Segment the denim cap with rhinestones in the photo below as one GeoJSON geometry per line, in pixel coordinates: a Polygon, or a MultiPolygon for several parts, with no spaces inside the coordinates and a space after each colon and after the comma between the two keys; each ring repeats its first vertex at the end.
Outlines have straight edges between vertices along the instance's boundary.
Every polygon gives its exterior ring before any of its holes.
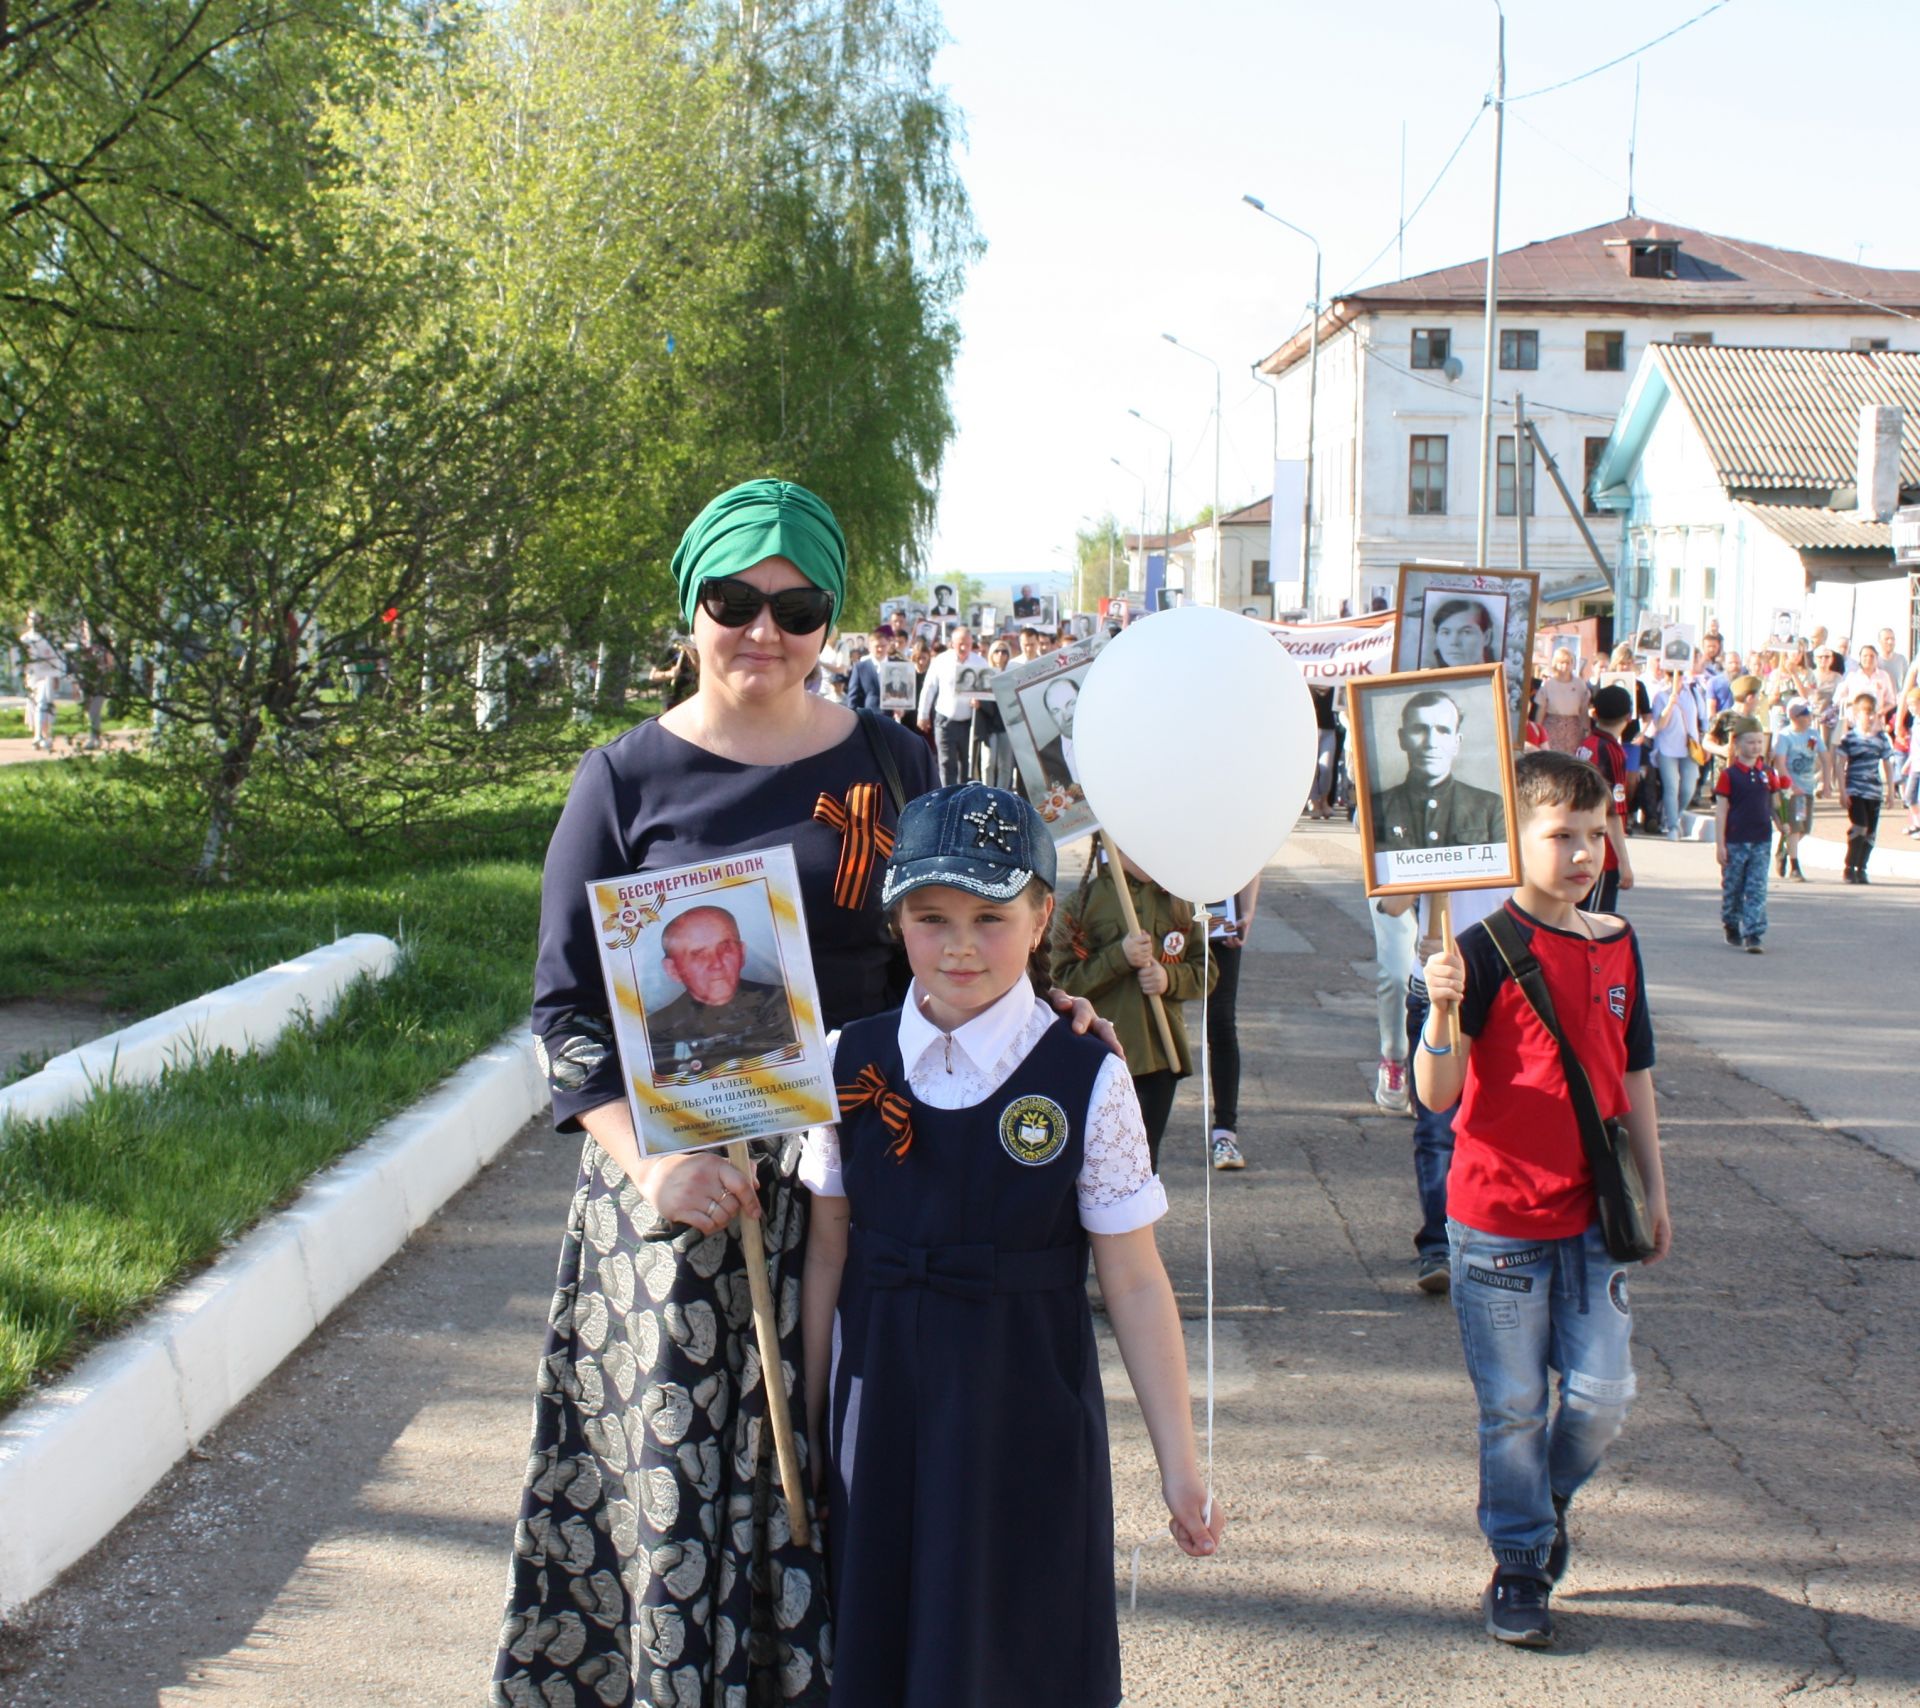
{"type": "Polygon", "coordinates": [[[975,783],[948,786],[910,801],[899,816],[892,855],[883,878],[881,901],[887,907],[913,890],[930,885],[949,885],[990,900],[1007,901],[1017,897],[1035,877],[1051,890],[1056,883],[1056,852],[1043,820],[1031,805],[1014,794],[975,783]]]}

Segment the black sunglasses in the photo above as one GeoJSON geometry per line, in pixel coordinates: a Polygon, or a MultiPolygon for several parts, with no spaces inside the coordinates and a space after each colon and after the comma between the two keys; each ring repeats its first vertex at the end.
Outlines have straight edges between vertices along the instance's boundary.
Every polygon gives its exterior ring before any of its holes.
{"type": "Polygon", "coordinates": [[[726,629],[742,629],[754,621],[763,607],[770,607],[774,623],[784,632],[796,635],[810,634],[822,628],[832,616],[834,598],[828,590],[810,586],[768,594],[742,578],[726,577],[705,582],[698,595],[699,605],[711,619],[726,629]]]}

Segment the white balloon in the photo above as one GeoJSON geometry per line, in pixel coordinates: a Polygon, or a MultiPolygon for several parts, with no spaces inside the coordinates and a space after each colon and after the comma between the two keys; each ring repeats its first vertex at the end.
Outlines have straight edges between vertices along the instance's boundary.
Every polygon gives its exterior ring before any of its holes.
{"type": "Polygon", "coordinates": [[[1318,754],[1317,726],[1311,696],[1298,666],[1269,630],[1236,614],[1205,606],[1181,606],[1132,624],[1100,651],[1083,680],[1071,728],[1076,768],[1088,802],[1122,851],[1173,895],[1202,905],[1232,895],[1258,874],[1290,834],[1308,797],[1318,754]]]}

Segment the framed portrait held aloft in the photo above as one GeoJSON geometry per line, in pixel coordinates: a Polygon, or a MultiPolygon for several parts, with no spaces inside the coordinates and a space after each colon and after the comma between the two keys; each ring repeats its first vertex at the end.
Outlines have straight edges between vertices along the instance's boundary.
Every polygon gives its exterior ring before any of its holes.
{"type": "Polygon", "coordinates": [[[1505,667],[1494,665],[1354,678],[1348,684],[1353,772],[1367,895],[1517,886],[1520,877],[1505,667]]]}
{"type": "Polygon", "coordinates": [[[983,700],[992,698],[992,684],[997,670],[977,651],[966,663],[955,668],[955,697],[971,706],[983,700]]]}
{"type": "Polygon", "coordinates": [[[903,658],[880,661],[876,666],[880,683],[880,710],[884,712],[912,711],[916,704],[916,672],[910,660],[903,658]]]}
{"type": "Polygon", "coordinates": [[[627,1096],[643,1154],[672,1153],[796,1131],[838,1118],[832,1077],[792,847],[783,845],[707,862],[588,883],[627,1096]]]}
{"type": "Polygon", "coordinates": [[[1528,571],[1504,571],[1403,564],[1399,571],[1392,669],[1400,673],[1504,665],[1509,704],[1511,737],[1517,739],[1524,724],[1538,607],[1538,575],[1528,571]]]}
{"type": "Polygon", "coordinates": [[[1660,655],[1663,663],[1671,669],[1685,669],[1691,667],[1696,649],[1698,633],[1696,626],[1689,623],[1671,623],[1663,626],[1661,633],[1660,655]]]}
{"type": "Polygon", "coordinates": [[[1034,803],[1057,846],[1100,829],[1080,784],[1074,759],[1073,724],[1080,683],[1108,636],[1102,631],[1084,640],[1071,642],[1035,659],[1010,666],[992,675],[992,689],[1028,799],[1034,803]]]}

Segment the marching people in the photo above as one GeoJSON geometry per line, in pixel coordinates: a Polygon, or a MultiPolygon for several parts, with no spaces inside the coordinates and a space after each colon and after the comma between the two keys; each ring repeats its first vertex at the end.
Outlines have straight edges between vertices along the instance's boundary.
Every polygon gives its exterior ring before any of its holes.
{"type": "Polygon", "coordinates": [[[1241,1059],[1237,1023],[1237,995],[1242,955],[1251,928],[1261,883],[1258,873],[1239,893],[1209,909],[1208,951],[1216,969],[1214,985],[1208,997],[1206,1016],[1212,1102],[1210,1161],[1216,1170],[1239,1170],[1246,1165],[1238,1140],[1241,1059]]]}
{"type": "Polygon", "coordinates": [[[1613,913],[1621,890],[1632,889],[1634,881],[1627,836],[1628,770],[1623,735],[1635,714],[1634,697],[1619,683],[1598,688],[1592,699],[1593,728],[1575,751],[1577,756],[1594,765],[1608,783],[1611,795],[1604,870],[1584,906],[1590,912],[1613,913]]]}
{"type": "Polygon", "coordinates": [[[1722,874],[1722,927],[1729,946],[1761,954],[1768,921],[1766,908],[1769,858],[1773,842],[1774,795],[1792,791],[1790,781],[1765,763],[1768,749],[1765,729],[1758,717],[1739,716],[1730,729],[1731,750],[1715,786],[1716,859],[1722,874]]]}
{"type": "Polygon", "coordinates": [[[29,702],[28,720],[35,750],[52,751],[57,687],[65,669],[65,662],[59,650],[40,628],[40,612],[30,609],[27,613],[24,627],[18,638],[24,658],[24,678],[29,702]]]}
{"type": "Polygon", "coordinates": [[[807,1136],[802,1174],[815,1197],[801,1308],[810,1371],[833,1370],[832,1386],[809,1384],[806,1417],[827,1488],[835,1626],[833,1708],[997,1708],[1018,1703],[1110,1708],[1122,1698],[1113,1558],[1114,1534],[1106,1424],[1085,1282],[1088,1254],[1154,1448],[1173,1539],[1190,1556],[1212,1555],[1226,1524],[1199,1472],[1180,1319],[1152,1229],[1167,1206],[1125,1066],[1093,1040],[1074,1037],[1039,995],[1054,899],[1055,851],[1039,813],[1011,794],[968,783],[916,800],[903,813],[882,890],[914,976],[903,1007],[848,1026],[832,1039],[842,1119],[807,1136]]]}
{"type": "MultiPolygon", "coordinates": [[[[976,704],[973,716],[973,729],[983,748],[983,761],[986,772],[985,781],[993,787],[1014,792],[1016,788],[1016,767],[1012,747],[998,703],[991,695],[986,695],[976,704]]],[[[988,649],[988,662],[995,673],[1007,669],[1011,661],[1011,648],[1006,638],[996,638],[988,649]]]]}
{"type": "Polygon", "coordinates": [[[1826,746],[1814,723],[1813,707],[1807,698],[1795,697],[1786,703],[1787,726],[1774,740],[1772,754],[1777,769],[1788,779],[1788,790],[1774,794],[1774,807],[1779,829],[1774,865],[1776,875],[1799,882],[1806,881],[1798,856],[1802,839],[1811,832],[1815,799],[1826,795],[1826,746]]]}
{"type": "Polygon", "coordinates": [[[1891,737],[1904,767],[1901,773],[1901,797],[1908,810],[1908,821],[1904,831],[1907,836],[1920,836],[1920,751],[1916,750],[1916,735],[1920,733],[1920,686],[1906,689],[1891,737]]]}
{"type": "MultiPolygon", "coordinates": [[[[805,692],[829,624],[845,595],[846,541],[827,504],[797,484],[761,478],[721,493],[691,522],[671,565],[701,666],[695,694],[583,758],[546,857],[532,1022],[560,1130],[585,1132],[539,1383],[533,1440],[494,1685],[494,1702],[627,1701],[636,1670],[651,1703],[826,1703],[830,1641],[821,1546],[792,1540],[774,1467],[738,1219],[761,1221],[773,1296],[794,1297],[804,1257],[810,1196],[794,1175],[799,1146],[755,1142],[750,1173],[712,1149],[642,1157],[625,1093],[587,883],[781,844],[793,847],[823,1021],[833,1029],[887,1009],[902,987],[880,897],[880,862],[903,805],[934,788],[932,754],[915,732],[805,692]]],[[[798,1322],[781,1334],[782,1364],[804,1390],[808,1374],[798,1322]]],[[[1098,1024],[1090,1006],[1053,993],[1076,1031],[1098,1024]]]]}
{"type": "Polygon", "coordinates": [[[1525,755],[1514,767],[1522,882],[1505,908],[1459,935],[1454,950],[1429,957],[1424,979],[1435,1007],[1418,1042],[1416,1079],[1424,1102],[1457,1111],[1447,1198],[1453,1296],[1469,1375],[1479,1405],[1480,1523],[1495,1562],[1481,1605],[1487,1632],[1504,1643],[1538,1648],[1552,1642],[1550,1598],[1569,1562],[1568,1507],[1622,1427],[1636,1386],[1631,1359],[1630,1265],[1611,1256],[1600,1229],[1594,1180],[1561,1053],[1506,958],[1536,965],[1569,1052],[1584,1072],[1601,1118],[1623,1118],[1643,1184],[1653,1243],[1647,1264],[1665,1258],[1672,1244],[1651,1071],[1655,1052],[1637,940],[1627,921],[1580,909],[1601,868],[1611,804],[1606,783],[1592,767],[1566,754],[1525,755]],[[1458,1006],[1460,1042],[1453,1046],[1436,1015],[1447,1003],[1458,1006]],[[1559,1403],[1549,1419],[1551,1373],[1560,1371],[1559,1403]]]}
{"type": "Polygon", "coordinates": [[[1875,844],[1879,817],[1885,797],[1893,788],[1893,746],[1881,725],[1877,696],[1871,691],[1862,691],[1849,703],[1850,726],[1834,745],[1835,760],[1843,769],[1843,791],[1849,820],[1842,881],[1862,885],[1868,884],[1867,866],[1875,844]]]}
{"type": "Polygon", "coordinates": [[[869,632],[867,653],[854,663],[849,673],[846,703],[851,710],[881,712],[881,688],[878,666],[892,656],[893,634],[890,625],[881,624],[869,632]]]}
{"type": "Polygon", "coordinates": [[[1658,768],[1661,792],[1662,834],[1672,841],[1679,838],[1682,815],[1689,809],[1706,749],[1701,744],[1704,707],[1702,693],[1691,674],[1684,674],[1673,664],[1656,665],[1665,678],[1652,697],[1648,737],[1658,768]]]}
{"type": "Polygon", "coordinates": [[[1196,931],[1192,905],[1171,895],[1121,852],[1119,873],[1096,848],[1076,891],[1057,909],[1052,926],[1051,965],[1055,981],[1065,992],[1088,999],[1118,1034],[1141,1106],[1153,1169],[1158,1172],[1160,1148],[1179,1081],[1194,1071],[1182,1004],[1201,998],[1217,974],[1196,931]],[[1149,1002],[1158,995],[1167,1018],[1175,1055],[1169,1059],[1149,1002]],[[1117,886],[1125,883],[1138,927],[1129,931],[1117,886]]]}
{"type": "Polygon", "coordinates": [[[973,635],[964,625],[952,629],[950,646],[931,661],[918,698],[919,728],[934,741],[942,787],[966,781],[973,703],[959,692],[959,672],[973,656],[973,635]]]}
{"type": "Polygon", "coordinates": [[[1588,717],[1591,692],[1586,682],[1574,674],[1574,656],[1567,647],[1559,647],[1553,652],[1549,674],[1540,681],[1535,691],[1535,714],[1544,726],[1546,746],[1556,751],[1571,754],[1588,733],[1588,717]]]}

